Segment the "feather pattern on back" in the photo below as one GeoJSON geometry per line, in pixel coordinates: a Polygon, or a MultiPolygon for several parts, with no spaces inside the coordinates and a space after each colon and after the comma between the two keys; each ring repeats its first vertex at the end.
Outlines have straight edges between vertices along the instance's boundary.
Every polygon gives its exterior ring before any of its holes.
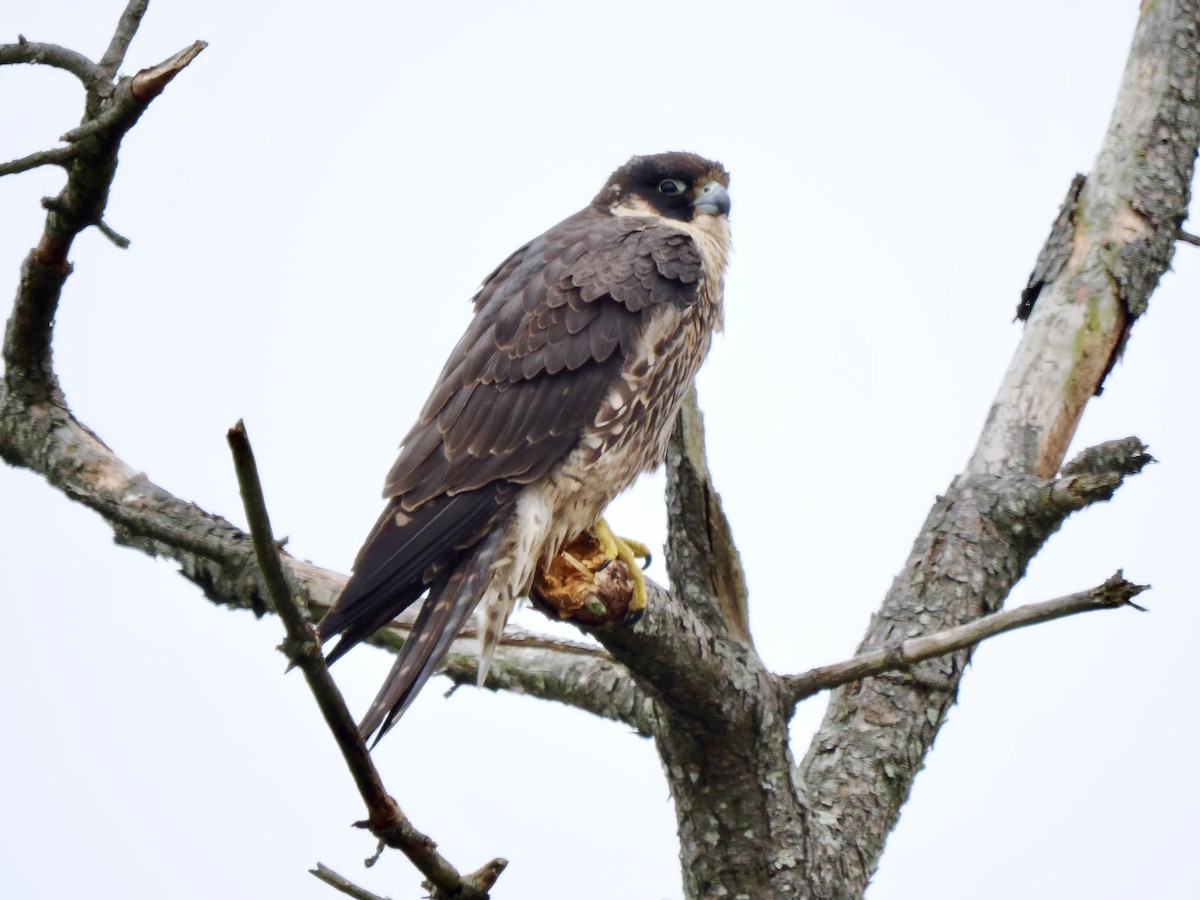
{"type": "Polygon", "coordinates": [[[484,282],[474,299],[475,315],[452,353],[385,481],[386,507],[354,564],[354,574],[319,628],[322,641],[340,634],[331,662],[426,594],[408,640],[361,727],[365,734],[387,732],[438,666],[472,608],[481,607],[481,684],[514,601],[528,591],[536,566],[593,523],[613,496],[662,459],[673,416],[720,323],[721,292],[728,245],[726,175],[719,165],[687,153],[635,158],[615,173],[591,205],[515,251],[484,282]],[[687,189],[684,195],[662,187],[670,180],[687,189]]]}

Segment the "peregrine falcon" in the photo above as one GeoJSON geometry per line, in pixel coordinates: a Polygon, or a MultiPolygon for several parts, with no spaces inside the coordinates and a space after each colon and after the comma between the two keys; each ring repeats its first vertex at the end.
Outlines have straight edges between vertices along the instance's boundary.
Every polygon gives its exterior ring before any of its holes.
{"type": "MultiPolygon", "coordinates": [[[[728,175],[721,165],[686,152],[634,157],[614,172],[591,204],[512,253],[484,282],[474,298],[474,318],[456,346],[385,482],[386,508],[369,535],[341,595],[319,625],[321,642],[339,635],[330,663],[426,595],[409,636],[360,727],[363,737],[386,734],[440,664],[470,612],[479,609],[481,685],[515,600],[527,595],[538,567],[553,558],[566,543],[593,526],[609,554],[630,560],[628,548],[598,520],[607,504],[639,476],[662,463],[675,414],[722,323],[723,281],[730,249],[728,175]]],[[[646,605],[639,572],[631,611],[646,605]]]]}

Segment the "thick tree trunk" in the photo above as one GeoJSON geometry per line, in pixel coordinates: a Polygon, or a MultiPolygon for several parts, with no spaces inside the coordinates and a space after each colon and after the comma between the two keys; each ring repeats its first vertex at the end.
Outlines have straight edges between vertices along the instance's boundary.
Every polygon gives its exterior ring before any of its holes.
{"type": "Polygon", "coordinates": [[[660,719],[656,742],[676,805],[686,897],[798,897],[806,895],[798,848],[804,846],[804,818],[795,801],[797,795],[790,770],[790,754],[787,723],[790,713],[771,679],[763,678],[746,693],[756,697],[739,722],[725,729],[711,729],[707,724],[669,713],[660,719]]]}
{"type": "MultiPolygon", "coordinates": [[[[932,508],[909,558],[859,648],[865,652],[969,622],[999,609],[1032,558],[1075,505],[1053,501],[1053,482],[1087,400],[1096,393],[1170,261],[1179,227],[1186,215],[1197,144],[1200,76],[1196,2],[1145,3],[1105,145],[1070,214],[1063,261],[1038,289],[1026,329],[969,465],[932,508]]],[[[744,713],[735,723],[689,718],[682,709],[665,716],[655,733],[676,800],[687,897],[861,897],[957,691],[972,650],[967,648],[920,664],[904,675],[869,678],[838,688],[801,765],[793,771],[776,682],[749,651],[744,668],[713,688],[740,696],[721,705],[744,713]]],[[[733,591],[716,588],[730,580],[712,574],[711,556],[706,565],[671,572],[674,585],[689,584],[689,606],[712,613],[737,607],[733,591]],[[697,597],[696,585],[712,585],[709,598],[697,597]]],[[[711,499],[679,501],[681,477],[672,472],[671,512],[711,507],[711,499]]],[[[1110,457],[1096,469],[1111,475],[1123,469],[1123,459],[1110,457]]],[[[681,542],[698,527],[671,532],[681,542]]],[[[1064,235],[1056,232],[1050,243],[1064,245],[1064,235]]],[[[704,483],[706,471],[689,478],[704,483]]]]}

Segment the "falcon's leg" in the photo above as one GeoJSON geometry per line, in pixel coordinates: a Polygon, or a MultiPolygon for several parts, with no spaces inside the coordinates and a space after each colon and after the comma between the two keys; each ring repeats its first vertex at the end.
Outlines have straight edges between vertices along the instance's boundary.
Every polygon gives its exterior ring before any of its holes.
{"type": "Polygon", "coordinates": [[[648,566],[651,556],[651,550],[645,545],[636,541],[616,536],[602,516],[593,524],[591,531],[600,543],[602,552],[609,560],[620,559],[626,566],[633,584],[633,591],[628,610],[629,614],[636,616],[641,614],[647,606],[647,594],[642,568],[637,562],[638,558],[645,559],[648,566]]]}

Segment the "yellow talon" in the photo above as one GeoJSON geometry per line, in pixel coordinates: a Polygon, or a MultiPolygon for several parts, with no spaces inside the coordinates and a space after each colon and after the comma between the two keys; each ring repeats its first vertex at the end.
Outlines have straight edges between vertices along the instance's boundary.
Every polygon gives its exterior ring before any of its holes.
{"type": "Polygon", "coordinates": [[[651,550],[643,543],[616,536],[602,516],[592,526],[591,531],[599,542],[604,556],[610,560],[619,559],[625,564],[633,584],[632,596],[628,610],[629,614],[636,616],[641,614],[647,606],[647,597],[645,581],[641,567],[637,562],[638,557],[648,561],[651,557],[651,550]]]}

